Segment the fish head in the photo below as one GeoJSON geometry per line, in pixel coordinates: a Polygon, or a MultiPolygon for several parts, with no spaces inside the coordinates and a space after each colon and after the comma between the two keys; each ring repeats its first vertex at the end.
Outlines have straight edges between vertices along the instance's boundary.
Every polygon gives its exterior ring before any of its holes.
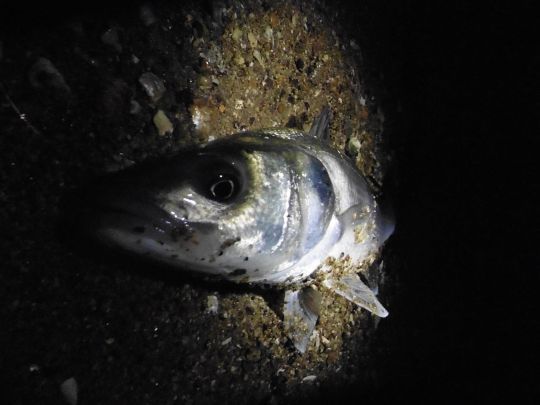
{"type": "Polygon", "coordinates": [[[172,158],[143,164],[103,177],[86,189],[83,201],[84,229],[101,242],[113,247],[179,267],[215,274],[220,272],[212,263],[213,256],[218,256],[236,237],[227,226],[228,219],[244,199],[250,181],[241,152],[233,150],[208,150],[189,150],[172,158]]]}
{"type": "Polygon", "coordinates": [[[210,143],[204,147],[185,151],[171,158],[140,164],[106,177],[90,187],[84,202],[87,207],[85,218],[87,231],[105,244],[182,269],[218,276],[233,281],[275,284],[302,280],[315,270],[339,236],[339,231],[334,213],[335,203],[334,187],[325,166],[313,155],[289,140],[269,134],[243,133],[210,143]]]}

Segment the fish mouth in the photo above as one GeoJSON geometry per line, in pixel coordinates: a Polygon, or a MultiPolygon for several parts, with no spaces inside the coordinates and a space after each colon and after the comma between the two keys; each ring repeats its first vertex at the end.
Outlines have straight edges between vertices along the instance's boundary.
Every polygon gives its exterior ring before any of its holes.
{"type": "Polygon", "coordinates": [[[64,202],[66,228],[91,238],[100,240],[108,245],[108,234],[119,232],[137,237],[165,241],[172,243],[189,240],[197,233],[208,234],[215,231],[217,225],[207,222],[194,222],[189,220],[187,210],[181,206],[177,206],[173,215],[161,206],[160,202],[154,191],[140,187],[134,187],[128,184],[117,182],[100,181],[78,190],[67,196],[64,202]]]}
{"type": "Polygon", "coordinates": [[[151,192],[140,190],[135,190],[116,184],[106,184],[100,183],[81,190],[70,200],[71,210],[71,215],[74,224],[81,226],[84,233],[95,236],[105,229],[115,229],[135,234],[144,234],[151,236],[166,235],[173,239],[180,236],[189,235],[193,230],[187,219],[187,215],[175,217],[159,206],[158,202],[151,192]]]}
{"type": "Polygon", "coordinates": [[[153,200],[142,200],[114,199],[112,200],[100,201],[94,206],[97,215],[101,217],[100,226],[115,226],[137,233],[144,233],[150,230],[154,233],[165,234],[169,236],[173,239],[180,236],[185,236],[190,234],[194,231],[185,217],[178,218],[171,215],[161,208],[153,200]]]}

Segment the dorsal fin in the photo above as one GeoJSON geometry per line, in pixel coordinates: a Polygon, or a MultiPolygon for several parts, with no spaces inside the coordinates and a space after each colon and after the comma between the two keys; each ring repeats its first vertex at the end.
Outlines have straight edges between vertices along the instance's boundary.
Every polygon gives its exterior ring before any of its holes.
{"type": "Polygon", "coordinates": [[[330,116],[331,112],[329,107],[325,106],[322,110],[320,114],[315,118],[309,132],[309,135],[316,138],[320,140],[327,140],[329,137],[329,130],[330,116]]]}

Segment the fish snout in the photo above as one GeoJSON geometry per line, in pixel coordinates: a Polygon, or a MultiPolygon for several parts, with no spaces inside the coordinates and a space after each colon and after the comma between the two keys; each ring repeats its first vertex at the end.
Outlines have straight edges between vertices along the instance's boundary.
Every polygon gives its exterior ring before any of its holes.
{"type": "Polygon", "coordinates": [[[143,235],[155,239],[160,238],[175,239],[181,236],[189,234],[191,230],[187,221],[185,208],[179,207],[174,213],[170,213],[160,207],[158,199],[152,192],[116,182],[100,182],[89,186],[79,192],[76,198],[72,199],[73,211],[77,215],[72,215],[82,228],[83,232],[95,236],[103,235],[103,230],[119,232],[126,234],[143,235]]]}

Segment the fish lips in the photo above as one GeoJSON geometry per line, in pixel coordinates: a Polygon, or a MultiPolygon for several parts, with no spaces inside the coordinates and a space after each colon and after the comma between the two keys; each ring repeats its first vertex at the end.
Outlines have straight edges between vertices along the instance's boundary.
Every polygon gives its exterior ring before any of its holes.
{"type": "Polygon", "coordinates": [[[121,198],[99,203],[95,207],[97,211],[96,214],[100,219],[98,223],[100,227],[117,228],[135,233],[154,233],[158,235],[166,235],[173,240],[181,236],[185,236],[194,232],[186,218],[181,217],[177,218],[171,215],[161,208],[153,200],[134,200],[121,198]]]}
{"type": "Polygon", "coordinates": [[[101,182],[93,184],[70,195],[65,204],[66,208],[66,216],[72,228],[75,227],[88,236],[94,237],[99,235],[103,229],[113,229],[140,234],[145,233],[151,238],[153,234],[162,236],[167,235],[172,239],[190,234],[194,230],[186,218],[173,216],[159,206],[157,199],[150,192],[127,187],[121,184],[101,182]]]}
{"type": "MultiPolygon", "coordinates": [[[[209,235],[216,231],[218,227],[216,223],[201,221],[194,222],[188,220],[187,211],[185,216],[172,215],[161,207],[157,201],[151,198],[141,199],[134,199],[117,197],[113,199],[101,200],[92,205],[91,211],[88,216],[95,231],[106,228],[114,228],[145,235],[157,239],[165,239],[174,242],[181,240],[188,240],[195,234],[209,235]]],[[[182,212],[182,207],[178,206],[176,210],[182,212]]]]}

